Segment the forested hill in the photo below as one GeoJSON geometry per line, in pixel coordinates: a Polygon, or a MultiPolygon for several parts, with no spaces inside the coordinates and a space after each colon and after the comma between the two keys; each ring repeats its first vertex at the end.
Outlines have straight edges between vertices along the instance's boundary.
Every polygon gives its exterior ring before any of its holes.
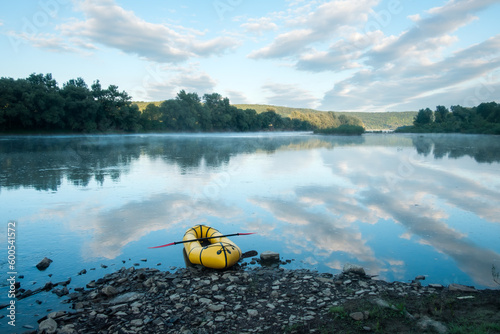
{"type": "MultiPolygon", "coordinates": [[[[334,112],[335,115],[343,115],[355,117],[361,120],[367,130],[394,130],[399,127],[412,125],[417,113],[416,111],[393,112],[334,112]]],[[[271,105],[257,104],[233,104],[233,106],[239,109],[245,110],[247,109],[254,110],[259,114],[272,110],[283,117],[293,118],[299,114],[306,115],[323,114],[327,114],[328,112],[307,108],[295,108],[271,105]]],[[[158,107],[163,101],[158,101],[156,102],[135,102],[138,106],[140,110],[144,110],[148,104],[152,103],[158,107]]]]}
{"type": "MultiPolygon", "coordinates": [[[[337,112],[336,110],[335,114],[340,115],[354,116],[361,120],[367,130],[383,130],[388,129],[393,130],[399,127],[412,125],[417,112],[415,111],[393,112],[337,112]]],[[[302,108],[294,108],[270,105],[254,104],[235,104],[236,108],[247,109],[254,109],[258,113],[264,112],[270,109],[272,109],[282,116],[289,117],[293,112],[306,113],[304,114],[313,113],[326,113],[323,111],[319,111],[314,109],[302,108]]]]}

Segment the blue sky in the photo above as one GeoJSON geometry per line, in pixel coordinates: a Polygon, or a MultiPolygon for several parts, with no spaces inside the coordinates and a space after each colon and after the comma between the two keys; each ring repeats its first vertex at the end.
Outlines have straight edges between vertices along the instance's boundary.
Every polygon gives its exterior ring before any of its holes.
{"type": "Polygon", "coordinates": [[[26,78],[32,73],[52,73],[60,85],[72,78],[82,77],[89,85],[98,78],[104,86],[114,84],[126,91],[136,100],[153,101],[173,98],[181,89],[201,95],[216,92],[229,98],[232,103],[255,103],[338,111],[403,111],[445,105],[473,106],[483,102],[500,101],[500,0],[401,1],[397,0],[321,1],[286,0],[282,1],[238,0],[159,1],[105,0],[40,0],[36,1],[3,1],[0,5],[0,77],[26,78]]]}

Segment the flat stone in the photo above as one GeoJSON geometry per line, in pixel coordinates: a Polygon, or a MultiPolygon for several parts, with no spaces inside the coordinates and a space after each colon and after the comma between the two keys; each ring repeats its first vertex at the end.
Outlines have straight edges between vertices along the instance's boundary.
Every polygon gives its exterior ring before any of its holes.
{"type": "Polygon", "coordinates": [[[468,292],[477,292],[477,290],[473,287],[471,287],[463,285],[453,283],[448,286],[448,289],[451,291],[468,292]]]}
{"type": "Polygon", "coordinates": [[[445,325],[426,316],[423,317],[417,322],[417,326],[424,330],[433,329],[437,332],[441,334],[447,333],[447,328],[445,325]]]}
{"type": "Polygon", "coordinates": [[[39,325],[39,332],[41,332],[49,334],[55,333],[57,329],[57,322],[51,318],[47,318],[46,320],[42,321],[39,325]]]}
{"type": "Polygon", "coordinates": [[[200,298],[199,301],[201,304],[210,304],[213,302],[209,299],[205,298],[200,298]]]}
{"type": "Polygon", "coordinates": [[[114,287],[112,286],[104,286],[106,287],[102,288],[101,292],[105,295],[109,297],[110,297],[114,296],[118,294],[118,290],[114,287]]]}
{"type": "Polygon", "coordinates": [[[388,302],[384,300],[379,298],[374,298],[376,299],[371,300],[372,303],[379,306],[383,308],[391,308],[391,306],[388,302]]]}
{"type": "Polygon", "coordinates": [[[169,298],[171,301],[175,301],[180,300],[180,295],[178,294],[174,294],[169,297],[169,298]]]}
{"type": "Polygon", "coordinates": [[[66,312],[64,311],[55,311],[57,312],[52,312],[47,315],[48,318],[52,318],[52,319],[60,317],[66,314],[66,312]]]}
{"type": "Polygon", "coordinates": [[[46,269],[49,267],[51,262],[53,262],[52,260],[46,257],[44,257],[36,266],[37,269],[41,271],[45,270],[46,269]]]}
{"type": "Polygon", "coordinates": [[[143,325],[143,320],[141,319],[135,319],[130,321],[130,325],[135,326],[139,326],[143,325]]]}
{"type": "Polygon", "coordinates": [[[279,261],[279,253],[271,251],[265,251],[261,253],[260,256],[261,261],[268,262],[275,262],[279,261]]]}
{"type": "Polygon", "coordinates": [[[69,324],[64,326],[59,329],[58,329],[57,333],[60,334],[77,334],[76,329],[75,331],[74,326],[73,324],[69,324]]]}
{"type": "Polygon", "coordinates": [[[142,293],[132,292],[128,292],[117,296],[108,302],[111,304],[119,304],[124,303],[131,302],[143,297],[143,295],[142,293]]]}
{"type": "Polygon", "coordinates": [[[355,320],[358,321],[360,321],[364,319],[364,313],[362,312],[354,312],[350,314],[350,317],[355,320]]]}
{"type": "Polygon", "coordinates": [[[225,300],[225,297],[222,295],[214,295],[214,299],[221,301],[225,300]]]}
{"type": "Polygon", "coordinates": [[[346,263],[343,268],[343,272],[346,273],[354,273],[360,275],[365,275],[365,271],[363,267],[356,265],[348,263],[346,263]]]}
{"type": "Polygon", "coordinates": [[[224,309],[224,305],[218,304],[211,304],[209,305],[208,305],[207,309],[212,312],[219,312],[223,310],[224,309]]]}
{"type": "Polygon", "coordinates": [[[254,309],[247,309],[247,312],[249,316],[254,317],[258,315],[258,311],[254,309]]]}

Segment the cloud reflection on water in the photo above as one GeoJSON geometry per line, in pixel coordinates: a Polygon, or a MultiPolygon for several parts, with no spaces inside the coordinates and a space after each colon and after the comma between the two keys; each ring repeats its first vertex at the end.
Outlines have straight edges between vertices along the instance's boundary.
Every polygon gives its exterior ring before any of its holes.
{"type": "MultiPolygon", "coordinates": [[[[383,220],[391,219],[406,230],[402,235],[408,242],[431,246],[436,252],[445,254],[453,259],[459,268],[483,286],[495,286],[491,278],[491,265],[500,263],[500,255],[486,246],[476,244],[469,239],[467,234],[454,227],[454,221],[450,221],[450,212],[455,210],[472,213],[490,223],[499,223],[498,199],[500,191],[479,180],[475,174],[455,163],[444,165],[430,158],[415,157],[414,151],[406,149],[391,150],[386,147],[372,147],[368,149],[363,147],[349,151],[346,155],[339,151],[323,151],[322,158],[324,165],[330,166],[332,174],[345,180],[336,184],[320,186],[296,187],[293,195],[286,199],[263,197],[253,198],[252,202],[270,212],[278,220],[284,222],[282,241],[295,251],[314,252],[316,261],[328,263],[336,268],[339,264],[333,252],[343,252],[377,273],[392,270],[396,272],[402,270],[400,265],[411,260],[406,258],[382,259],[377,256],[383,245],[370,246],[366,241],[374,236],[364,234],[359,224],[378,224],[383,220]],[[387,173],[392,173],[394,181],[387,177],[387,173]],[[291,225],[293,232],[287,233],[291,225]]],[[[498,176],[498,171],[494,169],[489,172],[484,170],[479,172],[487,180],[498,176]]],[[[378,235],[374,238],[383,238],[378,235]]]]}
{"type": "Polygon", "coordinates": [[[65,220],[72,231],[91,231],[91,238],[84,239],[82,248],[85,260],[97,257],[115,258],[128,246],[139,240],[152,240],[154,234],[182,233],[184,229],[197,223],[210,221],[220,225],[232,224],[259,232],[261,244],[254,245],[260,252],[274,245],[281,244],[285,253],[300,255],[304,263],[338,269],[347,261],[359,263],[383,277],[405,278],[416,258],[434,253],[452,258],[457,267],[483,286],[492,286],[491,264],[500,264],[498,242],[492,243],[493,237],[472,239],[468,231],[482,232],[475,225],[486,224],[489,231],[499,231],[499,173],[500,149],[497,137],[369,135],[357,138],[310,136],[229,138],[195,136],[120,138],[116,146],[111,139],[87,141],[81,145],[74,137],[69,145],[59,139],[49,152],[38,155],[34,143],[19,144],[14,151],[2,157],[1,164],[6,167],[0,186],[12,192],[22,186],[71,192],[66,204],[46,207],[32,218],[43,220],[49,216],[65,220]],[[70,173],[75,158],[68,158],[63,154],[69,146],[79,148],[80,152],[92,152],[77,162],[84,178],[70,173]],[[79,200],[78,190],[93,189],[98,196],[79,200]],[[39,162],[42,169],[23,170],[20,165],[31,160],[39,162]],[[458,223],[455,218],[465,215],[471,216],[470,228],[458,223]],[[114,178],[112,186],[105,182],[111,169],[123,177],[114,178]],[[45,188],[45,175],[40,170],[56,171],[49,175],[52,186],[45,188]],[[105,173],[96,186],[88,179],[105,173]],[[71,189],[62,180],[66,177],[71,189]],[[403,252],[405,248],[414,253],[403,252]]]}

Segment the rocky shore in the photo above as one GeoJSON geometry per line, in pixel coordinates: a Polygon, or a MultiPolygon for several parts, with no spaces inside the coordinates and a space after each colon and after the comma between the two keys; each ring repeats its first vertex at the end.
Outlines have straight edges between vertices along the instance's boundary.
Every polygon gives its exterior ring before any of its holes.
{"type": "Polygon", "coordinates": [[[417,277],[410,283],[382,281],[364,273],[363,268],[346,265],[342,274],[334,275],[305,270],[288,270],[274,266],[245,268],[237,266],[225,271],[219,271],[198,267],[191,267],[170,272],[151,268],[124,267],[68,294],[67,300],[72,306],[72,312],[52,312],[39,320],[39,329],[31,333],[194,333],[364,333],[417,333],[428,332],[447,333],[452,328],[468,326],[463,320],[472,325],[482,323],[491,324],[491,333],[500,332],[500,290],[477,290],[473,288],[454,284],[447,287],[431,284],[422,286],[423,276],[417,277]]]}

